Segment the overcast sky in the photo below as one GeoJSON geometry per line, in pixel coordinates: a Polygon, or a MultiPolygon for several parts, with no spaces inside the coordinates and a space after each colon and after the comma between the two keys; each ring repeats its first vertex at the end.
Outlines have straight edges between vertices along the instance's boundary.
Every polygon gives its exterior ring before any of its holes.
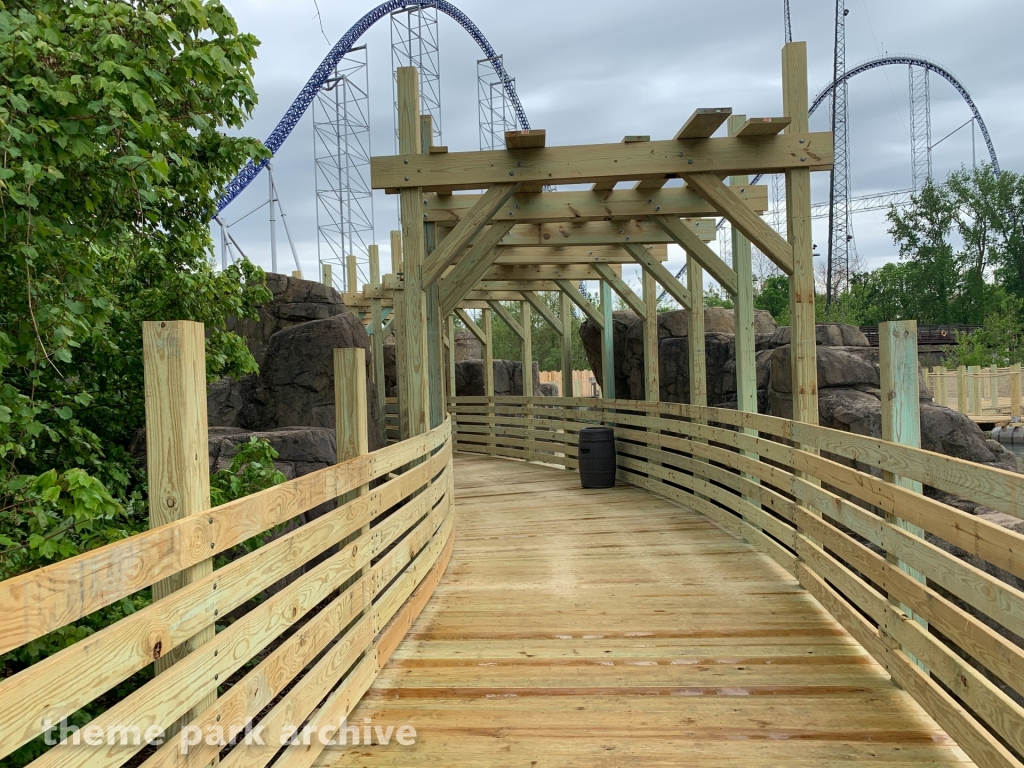
{"type": "MultiPolygon", "coordinates": [[[[696,107],[730,106],[737,115],[772,116],[781,114],[780,48],[783,42],[782,0],[719,0],[715,3],[644,0],[640,2],[521,0],[513,5],[485,0],[455,0],[503,57],[533,127],[547,129],[547,145],[616,142],[625,134],[650,134],[653,139],[669,138],[696,107]]],[[[1024,122],[1024,53],[1020,38],[1024,25],[1024,1],[1009,0],[847,0],[847,66],[888,53],[911,53],[936,61],[957,76],[971,94],[991,134],[1001,166],[1019,172],[1024,164],[1020,127],[1024,122]]],[[[313,0],[225,0],[242,29],[260,38],[255,82],[260,102],[245,132],[264,140],[332,45],[372,6],[367,2],[318,0],[320,16],[313,0]]],[[[905,66],[891,66],[860,75],[849,85],[852,194],[856,195],[910,188],[908,74],[905,66]]],[[[452,20],[442,15],[440,23],[443,142],[454,152],[479,149],[475,61],[482,56],[474,41],[452,20]]],[[[274,160],[275,177],[305,276],[318,273],[312,121],[308,112],[274,160]]],[[[389,20],[384,19],[360,41],[368,46],[373,155],[395,154],[389,20]]],[[[808,42],[811,99],[831,81],[834,4],[825,0],[791,0],[794,39],[808,42]]],[[[853,223],[857,251],[865,267],[873,268],[897,257],[881,211],[856,214],[853,223]]],[[[970,120],[969,109],[951,85],[932,74],[932,142],[970,120]]],[[[268,269],[270,265],[269,226],[265,208],[232,229],[248,256],[268,269]]],[[[973,161],[970,124],[934,148],[935,177],[973,161]]],[[[397,227],[397,197],[378,194],[374,199],[376,238],[387,266],[388,231],[397,227]]],[[[263,174],[224,213],[231,222],[268,197],[263,174]]],[[[288,243],[278,225],[278,271],[293,269],[288,243]]],[[[815,174],[814,201],[828,200],[828,173],[815,174]]],[[[827,249],[827,221],[815,221],[815,242],[823,255],[827,249]]],[[[827,104],[811,118],[812,130],[828,130],[827,104]]],[[[975,135],[977,162],[988,161],[980,131],[975,135]]],[[[681,252],[669,253],[673,271],[681,266],[681,252]]]]}

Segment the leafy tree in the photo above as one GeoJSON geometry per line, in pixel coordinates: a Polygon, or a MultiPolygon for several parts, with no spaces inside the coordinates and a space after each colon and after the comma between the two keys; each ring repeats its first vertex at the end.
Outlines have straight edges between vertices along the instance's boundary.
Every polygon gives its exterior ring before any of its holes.
{"type": "Polygon", "coordinates": [[[784,275],[775,275],[765,279],[754,297],[754,307],[758,309],[767,310],[780,325],[788,325],[790,313],[789,288],[789,278],[784,275]]]}
{"type": "Polygon", "coordinates": [[[988,366],[994,364],[1001,366],[1007,366],[1017,363],[1024,363],[1024,300],[1013,297],[1004,299],[998,311],[990,313],[986,318],[982,327],[972,333],[956,332],[956,345],[944,361],[947,367],[954,368],[961,365],[968,366],[988,366]]]}

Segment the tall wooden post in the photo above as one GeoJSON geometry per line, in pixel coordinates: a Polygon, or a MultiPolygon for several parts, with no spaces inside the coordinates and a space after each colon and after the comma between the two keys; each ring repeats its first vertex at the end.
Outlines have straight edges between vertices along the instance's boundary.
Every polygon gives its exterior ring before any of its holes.
{"type": "Polygon", "coordinates": [[[642,270],[642,276],[643,300],[647,311],[645,316],[644,339],[645,399],[652,402],[660,402],[660,378],[659,355],[658,320],[657,302],[658,298],[658,290],[654,276],[647,270],[642,270]]]}
{"type": "Polygon", "coordinates": [[[450,313],[445,319],[445,327],[448,344],[447,369],[447,389],[448,397],[455,397],[456,393],[456,371],[455,326],[453,317],[450,313]]]}
{"type": "MultiPolygon", "coordinates": [[[[154,528],[210,509],[209,459],[204,324],[188,321],[143,322],[143,343],[147,456],[150,526],[154,528]]],[[[214,572],[212,559],[207,559],[154,584],[151,590],[154,602],[214,572]]],[[[154,671],[159,674],[215,636],[215,627],[212,623],[185,642],[155,660],[154,671]]],[[[211,705],[216,700],[216,685],[211,685],[208,693],[181,721],[186,722],[211,705]]]]}
{"type": "MultiPolygon", "coordinates": [[[[920,412],[916,320],[883,322],[879,327],[879,352],[882,410],[882,439],[915,448],[921,448],[920,412]]],[[[884,479],[919,494],[923,492],[922,483],[882,470],[884,479]]],[[[913,534],[924,539],[924,529],[888,513],[886,520],[913,534]]],[[[917,581],[925,583],[925,576],[889,552],[888,559],[917,581]]],[[[926,627],[927,623],[903,604],[900,609],[926,627]]]]}
{"type": "Polygon", "coordinates": [[[613,302],[611,285],[603,279],[600,283],[600,299],[604,325],[601,336],[602,344],[602,382],[601,393],[603,399],[615,399],[615,380],[613,302]]]}
{"type": "MultiPolygon", "coordinates": [[[[787,222],[787,237],[793,248],[793,273],[790,277],[791,364],[792,368],[793,420],[818,424],[818,406],[816,365],[813,251],[811,221],[810,170],[805,167],[786,170],[787,222]]],[[[783,113],[793,121],[785,131],[791,133],[808,133],[808,98],[806,42],[794,42],[784,45],[782,56],[783,82],[783,113]]]]}
{"type": "Polygon", "coordinates": [[[999,410],[999,374],[997,364],[993,363],[990,367],[990,395],[991,403],[994,413],[998,414],[999,410]]]}
{"type": "Polygon", "coordinates": [[[490,397],[494,397],[494,368],[492,324],[492,309],[482,309],[482,328],[485,339],[483,354],[483,369],[485,396],[490,397]]]}
{"type": "MultiPolygon", "coordinates": [[[[367,420],[366,360],[365,349],[355,348],[334,348],[333,353],[336,434],[336,461],[340,463],[369,453],[367,420]]],[[[369,485],[363,485],[339,498],[341,505],[369,492],[369,485]]],[[[369,532],[370,526],[368,521],[360,530],[350,535],[344,543],[352,541],[369,532]]],[[[370,566],[366,564],[352,581],[368,572],[370,566]]]]}
{"type": "Polygon", "coordinates": [[[1010,377],[1010,410],[1011,416],[1020,417],[1024,414],[1022,414],[1022,367],[1020,363],[1017,363],[1012,366],[1010,377]]]}
{"type": "Polygon", "coordinates": [[[532,329],[531,306],[527,301],[520,301],[521,314],[520,321],[523,332],[522,343],[523,396],[529,398],[534,396],[532,374],[533,365],[532,348],[532,329]]]}
{"type": "Polygon", "coordinates": [[[332,265],[328,263],[321,263],[321,280],[322,284],[329,287],[333,287],[332,265]]]}
{"type": "Polygon", "coordinates": [[[970,386],[969,390],[970,397],[968,413],[980,414],[982,410],[980,366],[969,366],[968,370],[970,386]]]}
{"type": "Polygon", "coordinates": [[[965,414],[969,412],[967,376],[967,367],[960,365],[957,370],[957,407],[958,411],[965,414]]]}
{"type": "Polygon", "coordinates": [[[573,345],[572,340],[573,314],[571,297],[563,291],[559,291],[560,303],[560,318],[563,330],[561,341],[561,397],[573,397],[573,345]]]}
{"type": "MultiPolygon", "coordinates": [[[[418,188],[403,188],[400,194],[400,210],[402,229],[404,290],[395,291],[395,305],[401,304],[401,326],[395,330],[404,336],[403,348],[395,351],[404,354],[404,381],[400,381],[400,396],[405,402],[404,409],[408,418],[408,434],[403,434],[403,438],[424,433],[428,430],[430,417],[427,360],[427,316],[425,296],[421,280],[421,268],[425,253],[424,232],[422,217],[422,190],[418,188]]],[[[400,67],[397,71],[399,154],[407,156],[417,155],[421,152],[418,73],[415,67],[400,67]]]]}
{"type": "MultiPolygon", "coordinates": [[[[751,242],[733,226],[732,231],[732,263],[737,279],[737,293],[734,299],[735,342],[737,387],[737,409],[744,412],[757,413],[756,368],[754,322],[752,255],[751,242]]],[[[728,121],[729,136],[736,136],[746,119],[744,115],[732,115],[728,121]]],[[[730,186],[746,187],[750,178],[744,175],[730,177],[730,186]]]]}
{"type": "Polygon", "coordinates": [[[359,293],[358,275],[356,257],[354,254],[348,254],[346,258],[347,280],[346,291],[350,293],[359,293]]]}
{"type": "MultiPolygon", "coordinates": [[[[379,424],[382,431],[386,433],[386,412],[385,408],[386,390],[384,363],[384,339],[381,298],[371,298],[371,327],[373,331],[370,338],[372,346],[372,375],[378,402],[379,424]]],[[[379,249],[375,243],[368,246],[369,260],[370,284],[375,289],[379,289],[381,283],[379,249]]]]}
{"type": "MultiPolygon", "coordinates": [[[[404,439],[410,436],[409,428],[408,403],[403,391],[407,379],[406,368],[407,364],[405,324],[401,291],[396,289],[393,293],[392,328],[395,338],[395,376],[397,395],[399,439],[404,439]]],[[[394,229],[390,234],[392,273],[397,278],[402,276],[404,267],[403,262],[402,232],[394,229]]]]}
{"type": "Polygon", "coordinates": [[[707,389],[705,347],[704,296],[703,267],[687,253],[687,286],[691,296],[691,303],[688,319],[688,360],[690,397],[688,402],[692,405],[707,406],[707,389]]]}

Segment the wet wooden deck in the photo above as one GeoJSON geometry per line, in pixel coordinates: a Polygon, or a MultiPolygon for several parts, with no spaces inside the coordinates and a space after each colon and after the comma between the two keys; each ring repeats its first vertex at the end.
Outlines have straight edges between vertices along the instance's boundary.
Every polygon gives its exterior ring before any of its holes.
{"type": "Polygon", "coordinates": [[[456,460],[457,526],[454,555],[440,586],[405,640],[348,722],[357,726],[414,726],[416,744],[328,747],[317,760],[320,766],[745,766],[921,766],[971,765],[957,746],[784,570],[704,517],[631,487],[584,492],[574,473],[514,461],[459,455],[456,460]]]}

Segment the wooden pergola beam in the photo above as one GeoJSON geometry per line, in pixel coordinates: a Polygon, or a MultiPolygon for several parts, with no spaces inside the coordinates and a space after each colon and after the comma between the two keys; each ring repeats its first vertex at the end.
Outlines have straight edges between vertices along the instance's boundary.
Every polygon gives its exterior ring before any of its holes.
{"type": "MultiPolygon", "coordinates": [[[[499,301],[487,301],[491,308],[506,324],[521,341],[525,338],[525,333],[523,328],[499,301]]],[[[519,300],[522,300],[520,296],[519,300]]]]}
{"type": "Polygon", "coordinates": [[[484,332],[475,322],[464,309],[458,308],[453,311],[462,322],[464,326],[473,333],[473,334],[482,344],[486,344],[487,340],[484,332]]]}
{"type": "Polygon", "coordinates": [[[640,317],[645,317],[647,313],[647,308],[645,302],[639,298],[625,282],[617,275],[610,270],[607,265],[596,265],[597,270],[602,274],[602,279],[609,284],[614,291],[618,294],[630,309],[640,317]]]}
{"type": "MultiPolygon", "coordinates": [[[[624,253],[619,245],[589,247],[571,246],[566,247],[554,246],[543,249],[533,247],[523,248],[502,246],[494,266],[518,266],[556,265],[562,267],[600,263],[618,264],[632,262],[631,257],[624,253]]],[[[667,249],[666,245],[648,244],[647,248],[652,257],[659,261],[667,261],[667,249]]]]}
{"type": "Polygon", "coordinates": [[[579,289],[571,281],[563,280],[556,281],[558,289],[570,297],[575,304],[601,329],[604,325],[604,319],[600,309],[596,307],[580,293],[579,289]]]}
{"type": "MultiPolygon", "coordinates": [[[[492,184],[473,206],[468,215],[459,222],[422,265],[421,278],[423,285],[429,285],[439,279],[445,270],[473,240],[477,238],[482,228],[494,217],[497,212],[519,188],[519,182],[500,182],[492,184]]],[[[429,155],[414,155],[419,158],[446,157],[446,155],[429,155]]]]}
{"type": "MultiPolygon", "coordinates": [[[[627,242],[650,244],[666,244],[674,241],[669,235],[646,219],[637,220],[547,224],[520,224],[512,226],[506,219],[497,219],[495,223],[484,229],[469,243],[485,242],[508,247],[527,248],[531,247],[550,248],[554,246],[615,246],[627,242]],[[500,237],[495,236],[495,228],[506,233],[500,237]]],[[[716,236],[716,221],[712,218],[689,218],[680,220],[705,242],[712,242],[716,236]]],[[[758,217],[750,211],[752,217],[758,217]]],[[[439,228],[439,234],[444,231],[439,228]]]]}
{"type": "Polygon", "coordinates": [[[677,302],[687,310],[691,305],[691,295],[688,289],[666,268],[659,262],[649,258],[644,247],[626,243],[623,247],[643,269],[645,273],[650,274],[672,297],[677,302]]]}
{"type": "Polygon", "coordinates": [[[735,272],[712,250],[677,219],[661,216],[653,216],[652,220],[672,235],[676,242],[710,274],[731,295],[735,295],[737,290],[737,282],[735,272]]]}
{"type": "Polygon", "coordinates": [[[556,316],[542,299],[533,291],[522,291],[521,295],[541,316],[552,328],[560,337],[563,333],[563,325],[560,319],[556,316]]]}
{"type": "Polygon", "coordinates": [[[506,222],[492,224],[477,240],[470,248],[468,252],[439,283],[439,302],[442,314],[446,316],[458,302],[490,269],[498,255],[497,243],[512,226],[506,222]]]}
{"type": "Polygon", "coordinates": [[[793,270],[793,247],[762,219],[751,211],[739,198],[733,189],[725,185],[715,174],[689,174],[684,177],[687,183],[718,209],[721,214],[749,240],[770,258],[787,275],[791,275],[793,270]]]}
{"type": "MultiPolygon", "coordinates": [[[[510,198],[497,217],[502,220],[509,219],[517,224],[532,223],[574,222],[641,219],[655,213],[685,218],[719,215],[716,209],[694,191],[685,187],[672,187],[650,192],[622,188],[598,193],[586,190],[546,192],[530,194],[519,192],[510,198]]],[[[453,226],[467,216],[481,196],[477,193],[441,195],[430,193],[422,195],[422,213],[425,221],[453,226]]],[[[768,189],[763,184],[744,187],[741,197],[748,206],[757,213],[768,211],[768,189]]]]}
{"type": "Polygon", "coordinates": [[[732,108],[725,107],[723,108],[699,108],[694,111],[674,137],[675,140],[709,138],[723,125],[732,113],[732,108]]]}
{"type": "Polygon", "coordinates": [[[524,182],[540,182],[546,184],[574,184],[584,182],[637,180],[675,174],[707,172],[729,175],[744,173],[779,173],[790,169],[829,170],[833,162],[832,133],[787,133],[777,136],[742,138],[685,139],[631,144],[606,144],[554,147],[513,152],[503,150],[439,154],[409,154],[371,158],[371,184],[374,189],[397,190],[411,188],[434,190],[478,189],[494,185],[524,182]]]}

